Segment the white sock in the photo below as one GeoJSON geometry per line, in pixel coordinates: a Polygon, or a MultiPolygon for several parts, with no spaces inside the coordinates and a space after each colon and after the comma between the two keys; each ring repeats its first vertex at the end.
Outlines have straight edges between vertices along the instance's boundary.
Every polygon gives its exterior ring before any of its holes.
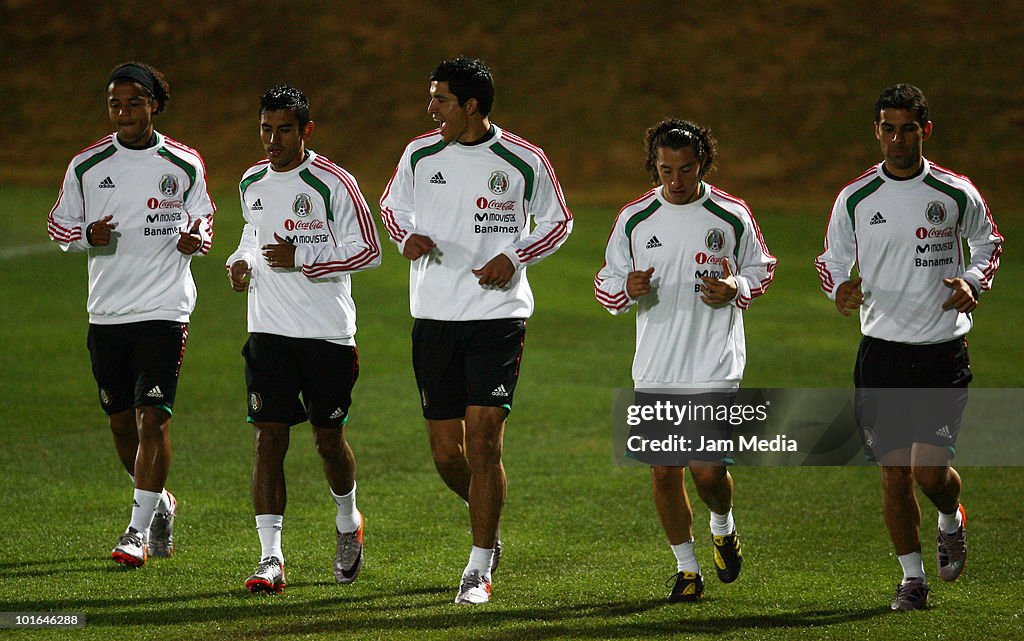
{"type": "Polygon", "coordinates": [[[135,488],[133,498],[133,504],[131,520],[128,527],[142,533],[148,539],[149,531],[157,503],[159,502],[160,494],[156,492],[152,492],[135,488]]]}
{"type": "Polygon", "coordinates": [[[676,557],[677,563],[677,571],[682,571],[700,573],[700,567],[695,557],[694,546],[694,541],[692,538],[688,541],[677,545],[670,545],[672,551],[676,557]]]}
{"type": "Polygon", "coordinates": [[[946,514],[940,511],[938,514],[938,526],[945,534],[954,534],[958,532],[960,527],[962,524],[962,518],[959,508],[952,514],[946,514]]]}
{"type": "Polygon", "coordinates": [[[732,534],[735,529],[735,524],[731,507],[726,514],[722,515],[718,514],[710,510],[710,527],[711,531],[714,536],[724,536],[732,534]]]}
{"type": "Polygon", "coordinates": [[[489,548],[481,548],[474,545],[471,550],[469,561],[463,573],[463,575],[476,569],[481,576],[489,580],[490,566],[493,554],[493,549],[489,548]]]}
{"type": "Polygon", "coordinates": [[[901,555],[897,557],[902,567],[904,576],[902,581],[906,582],[908,579],[915,578],[922,579],[927,585],[927,578],[926,576],[921,552],[915,552],[904,555],[901,555]]]}
{"type": "Polygon", "coordinates": [[[342,495],[337,495],[331,489],[331,494],[337,506],[336,523],[337,531],[342,533],[355,531],[359,528],[362,521],[361,515],[356,507],[356,486],[354,481],[352,489],[348,494],[342,495]]]}
{"type": "Polygon", "coordinates": [[[273,556],[277,557],[283,563],[284,559],[281,541],[281,535],[283,524],[283,515],[265,514],[255,515],[257,531],[260,539],[261,547],[261,559],[273,556]]]}

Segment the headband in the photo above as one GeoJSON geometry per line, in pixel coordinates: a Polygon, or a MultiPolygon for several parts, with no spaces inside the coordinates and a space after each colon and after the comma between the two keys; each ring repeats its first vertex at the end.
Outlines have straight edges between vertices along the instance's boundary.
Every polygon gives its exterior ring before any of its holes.
{"type": "Polygon", "coordinates": [[[143,86],[151,97],[155,97],[156,79],[150,71],[139,65],[131,63],[127,63],[115,69],[110,75],[107,82],[107,86],[116,80],[128,79],[143,86]]]}

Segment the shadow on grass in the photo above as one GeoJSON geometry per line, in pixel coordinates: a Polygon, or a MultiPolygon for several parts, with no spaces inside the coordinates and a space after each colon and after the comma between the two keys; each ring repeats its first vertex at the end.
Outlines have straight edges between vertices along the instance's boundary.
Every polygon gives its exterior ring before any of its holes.
{"type": "MultiPolygon", "coordinates": [[[[268,635],[272,637],[298,636],[345,632],[374,632],[415,633],[459,629],[461,638],[494,641],[526,639],[585,638],[602,639],[620,637],[647,638],[683,634],[721,634],[749,629],[780,630],[830,626],[866,620],[889,613],[887,606],[864,609],[807,609],[766,616],[702,616],[700,605],[671,606],[661,599],[638,601],[595,601],[547,607],[518,604],[512,607],[499,603],[470,607],[452,605],[450,585],[358,594],[347,591],[327,598],[291,600],[288,592],[281,596],[253,596],[244,591],[180,594],[157,597],[106,598],[0,603],[4,611],[84,611],[89,627],[179,625],[184,619],[193,625],[216,622],[221,630],[231,630],[237,625],[247,636],[268,635]],[[202,605],[194,602],[217,598],[221,603],[202,605]],[[668,611],[679,617],[662,620],[668,611]],[[647,613],[660,620],[645,620],[647,613]]],[[[321,582],[290,585],[290,589],[331,585],[321,582]]],[[[194,630],[201,636],[201,627],[194,630]]]]}

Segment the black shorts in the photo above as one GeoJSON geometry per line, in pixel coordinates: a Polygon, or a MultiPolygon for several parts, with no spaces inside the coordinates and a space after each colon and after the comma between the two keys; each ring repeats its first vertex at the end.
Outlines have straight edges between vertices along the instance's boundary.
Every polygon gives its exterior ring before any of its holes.
{"type": "Polygon", "coordinates": [[[295,338],[263,333],[252,333],[241,351],[244,357],[248,400],[248,421],[252,423],[283,423],[291,426],[308,420],[315,428],[339,428],[347,421],[353,387],[359,375],[358,352],[354,346],[345,346],[318,339],[295,338]]]}
{"type": "Polygon", "coordinates": [[[503,407],[510,412],[518,378],[525,337],[526,323],[524,319],[505,319],[470,321],[444,321],[416,319],[412,330],[413,365],[425,418],[431,420],[444,420],[464,417],[467,406],[503,407]]]}
{"type": "Polygon", "coordinates": [[[655,418],[645,419],[630,427],[626,456],[650,465],[665,466],[685,466],[694,461],[730,464],[734,463],[735,445],[733,438],[733,428],[728,418],[737,395],[737,390],[717,390],[694,394],[672,394],[660,393],[655,390],[635,390],[634,405],[639,408],[671,405],[675,408],[671,413],[663,412],[655,418]]]}
{"type": "Polygon", "coordinates": [[[923,443],[945,448],[953,455],[968,395],[967,388],[972,378],[966,339],[962,338],[937,344],[915,345],[892,342],[866,336],[861,341],[854,373],[856,387],[855,414],[867,455],[871,460],[880,461],[892,451],[910,447],[915,443],[923,443]]]}
{"type": "Polygon", "coordinates": [[[188,323],[155,320],[111,325],[90,324],[87,339],[94,377],[98,385],[99,398],[102,409],[109,415],[125,411],[134,407],[147,406],[156,407],[172,414],[178,378],[188,336],[188,323]]]}

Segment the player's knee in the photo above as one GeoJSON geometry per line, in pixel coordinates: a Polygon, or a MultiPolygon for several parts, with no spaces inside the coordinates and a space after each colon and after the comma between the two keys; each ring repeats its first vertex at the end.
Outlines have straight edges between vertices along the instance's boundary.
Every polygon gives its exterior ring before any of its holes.
{"type": "Polygon", "coordinates": [[[681,484],[685,468],[673,466],[651,466],[652,475],[652,479],[655,485],[660,486],[675,486],[681,484]]]}
{"type": "Polygon", "coordinates": [[[949,476],[949,468],[942,466],[915,466],[913,469],[913,477],[917,484],[928,494],[938,492],[944,489],[948,482],[949,476]]]}
{"type": "Polygon", "coordinates": [[[441,466],[447,466],[463,464],[466,458],[466,453],[463,444],[461,440],[443,438],[432,438],[430,443],[433,459],[436,465],[441,466]]]}
{"type": "Polygon", "coordinates": [[[912,470],[909,466],[882,466],[883,490],[889,493],[904,493],[913,491],[914,476],[912,470]]]}
{"type": "Polygon", "coordinates": [[[316,450],[321,457],[327,459],[332,459],[340,457],[343,451],[343,444],[342,433],[340,429],[314,429],[314,441],[316,450]]]}
{"type": "Polygon", "coordinates": [[[723,465],[690,465],[690,474],[698,490],[711,489],[717,488],[723,484],[727,478],[728,472],[727,467],[723,465]]]}
{"type": "Polygon", "coordinates": [[[278,455],[282,457],[288,448],[290,434],[287,426],[260,424],[255,424],[255,447],[258,455],[264,457],[274,455],[278,455]]]}
{"type": "Polygon", "coordinates": [[[108,417],[111,430],[116,435],[128,435],[137,433],[138,427],[135,410],[130,410],[113,414],[108,417]]]}
{"type": "Polygon", "coordinates": [[[140,411],[141,417],[139,424],[139,428],[140,438],[162,438],[170,425],[170,414],[159,408],[143,406],[140,411]]]}
{"type": "Polygon", "coordinates": [[[479,431],[474,433],[468,433],[466,437],[466,456],[470,464],[471,468],[495,465],[500,463],[502,448],[500,435],[489,431],[479,431]]]}

